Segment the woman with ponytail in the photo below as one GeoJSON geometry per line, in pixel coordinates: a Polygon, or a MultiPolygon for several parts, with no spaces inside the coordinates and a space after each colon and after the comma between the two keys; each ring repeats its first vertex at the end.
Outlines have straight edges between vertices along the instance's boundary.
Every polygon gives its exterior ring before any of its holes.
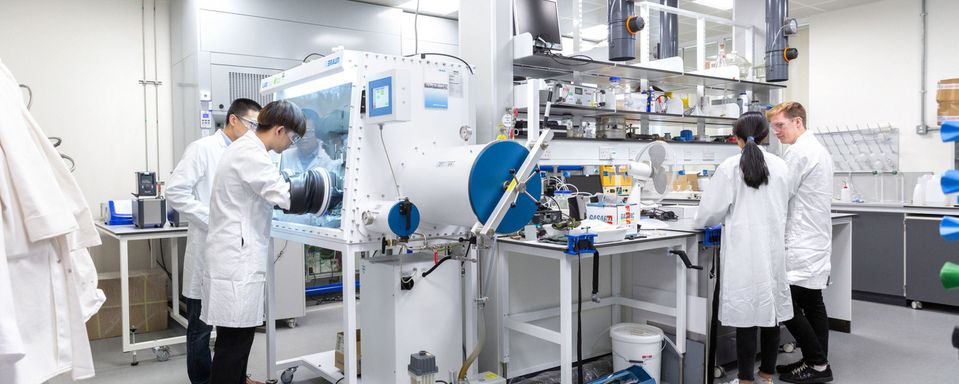
{"type": "Polygon", "coordinates": [[[761,113],[750,112],[742,115],[735,124],[734,133],[742,152],[723,161],[711,178],[708,188],[703,193],[695,221],[698,228],[723,225],[720,264],[719,320],[722,325],[737,328],[738,379],[731,383],[751,384],[756,381],[754,370],[757,334],[761,334],[761,363],[758,383],[772,383],[779,345],[779,323],[793,318],[793,310],[785,268],[785,230],[789,193],[788,168],[783,160],[765,150],[762,145],[769,133],[769,124],[761,113]]]}

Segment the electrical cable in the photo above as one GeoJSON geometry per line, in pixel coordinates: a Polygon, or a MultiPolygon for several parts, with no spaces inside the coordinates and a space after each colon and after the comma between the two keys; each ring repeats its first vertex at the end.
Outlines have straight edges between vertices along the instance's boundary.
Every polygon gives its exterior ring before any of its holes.
{"type": "Polygon", "coordinates": [[[548,53],[545,55],[558,64],[562,65],[573,66],[581,66],[595,63],[595,59],[591,58],[590,56],[584,55],[579,54],[571,56],[566,56],[550,53],[548,53]],[[588,61],[584,63],[572,63],[574,64],[567,63],[563,63],[556,58],[567,59],[574,59],[578,57],[583,57],[588,61]]]}
{"type": "Polygon", "coordinates": [[[457,56],[448,54],[432,52],[423,52],[425,53],[411,54],[403,57],[410,57],[418,55],[423,59],[427,56],[439,56],[452,58],[460,61],[466,66],[472,76],[475,74],[471,66],[468,62],[461,58],[457,56]]]}
{"type": "Polygon", "coordinates": [[[283,248],[280,251],[276,257],[273,261],[274,264],[283,256],[288,245],[288,240],[285,240],[283,248]]]}
{"type": "Polygon", "coordinates": [[[396,198],[399,198],[401,196],[396,176],[395,177],[395,172],[392,165],[388,149],[387,149],[383,135],[383,124],[379,124],[379,130],[381,142],[388,164],[391,173],[394,186],[396,190],[396,198]]]}
{"type": "Polygon", "coordinates": [[[314,52],[307,55],[302,61],[302,63],[306,63],[309,58],[315,55],[322,57],[325,57],[326,55],[314,52]]]}
{"type": "Polygon", "coordinates": [[[30,110],[32,106],[33,96],[33,92],[31,88],[27,85],[23,84],[19,84],[19,87],[22,88],[26,89],[28,93],[28,100],[26,104],[27,109],[28,111],[30,110]]]}
{"type": "Polygon", "coordinates": [[[578,384],[583,384],[584,375],[583,371],[582,352],[582,300],[581,296],[582,288],[582,270],[581,253],[577,250],[578,283],[577,284],[577,332],[576,336],[577,352],[577,380],[578,384]]]}
{"type": "Polygon", "coordinates": [[[416,9],[414,17],[414,55],[419,53],[418,50],[418,19],[420,7],[420,0],[417,0],[416,5],[416,9]]]}

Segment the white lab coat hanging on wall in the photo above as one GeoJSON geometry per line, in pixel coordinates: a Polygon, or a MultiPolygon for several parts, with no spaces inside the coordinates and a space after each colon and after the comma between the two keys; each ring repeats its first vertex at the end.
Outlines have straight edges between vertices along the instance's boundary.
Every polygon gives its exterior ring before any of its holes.
{"type": "Polygon", "coordinates": [[[17,81],[0,61],[0,115],[5,116],[0,122],[0,219],[4,239],[2,260],[6,268],[0,268],[0,302],[6,300],[3,290],[9,285],[12,305],[0,313],[0,383],[39,383],[70,371],[74,380],[93,377],[94,369],[85,323],[99,308],[105,299],[102,292],[96,288],[96,270],[85,248],[101,244],[88,207],[75,180],[55,150],[23,104],[17,81]],[[13,340],[12,348],[1,343],[13,340]]]}

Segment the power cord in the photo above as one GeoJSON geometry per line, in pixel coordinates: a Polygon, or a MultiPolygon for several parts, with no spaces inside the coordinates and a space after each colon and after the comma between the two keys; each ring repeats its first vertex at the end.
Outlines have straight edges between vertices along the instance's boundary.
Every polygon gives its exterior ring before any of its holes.
{"type": "Polygon", "coordinates": [[[425,52],[423,53],[414,54],[403,56],[406,57],[410,57],[414,56],[419,55],[421,59],[425,59],[427,55],[428,56],[439,56],[451,58],[455,59],[461,62],[466,66],[472,76],[475,74],[473,70],[471,65],[466,61],[458,56],[441,53],[433,52],[425,52]]]}
{"type": "Polygon", "coordinates": [[[310,57],[315,56],[325,57],[326,55],[318,53],[310,53],[301,61],[304,63],[306,63],[310,57]]]}
{"type": "Polygon", "coordinates": [[[418,19],[420,7],[420,0],[417,0],[416,5],[416,9],[414,17],[414,55],[419,53],[418,50],[418,19]]]}
{"type": "Polygon", "coordinates": [[[390,170],[392,177],[393,182],[396,192],[396,197],[398,198],[401,196],[396,176],[391,161],[388,149],[387,149],[383,135],[383,124],[379,124],[379,130],[381,142],[390,170]]]}

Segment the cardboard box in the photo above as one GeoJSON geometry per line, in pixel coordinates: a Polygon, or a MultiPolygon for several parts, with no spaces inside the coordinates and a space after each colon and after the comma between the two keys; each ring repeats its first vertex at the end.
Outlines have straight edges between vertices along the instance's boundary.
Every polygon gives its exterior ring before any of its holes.
{"type": "Polygon", "coordinates": [[[617,225],[627,225],[635,223],[639,219],[640,209],[638,204],[628,204],[624,203],[612,204],[606,204],[592,203],[587,206],[587,218],[604,222],[608,224],[617,225]]]}
{"type": "MultiPolygon", "coordinates": [[[[168,278],[162,270],[130,271],[129,278],[130,325],[137,328],[137,334],[168,329],[168,309],[167,296],[168,278]]],[[[103,290],[106,297],[106,301],[99,311],[86,323],[89,339],[93,340],[120,336],[128,330],[122,330],[120,275],[118,271],[111,273],[102,273],[98,275],[98,287],[103,290]]]]}
{"type": "Polygon", "coordinates": [[[941,125],[943,121],[950,120],[959,120],[959,78],[953,79],[943,79],[938,82],[937,96],[936,99],[938,104],[937,117],[937,123],[941,125]]]}
{"type": "MultiPolygon", "coordinates": [[[[344,341],[344,332],[338,332],[337,335],[335,354],[335,367],[341,371],[341,372],[345,370],[344,341]]],[[[356,329],[356,339],[357,373],[361,374],[361,348],[360,350],[361,333],[359,329],[356,329]]]]}

